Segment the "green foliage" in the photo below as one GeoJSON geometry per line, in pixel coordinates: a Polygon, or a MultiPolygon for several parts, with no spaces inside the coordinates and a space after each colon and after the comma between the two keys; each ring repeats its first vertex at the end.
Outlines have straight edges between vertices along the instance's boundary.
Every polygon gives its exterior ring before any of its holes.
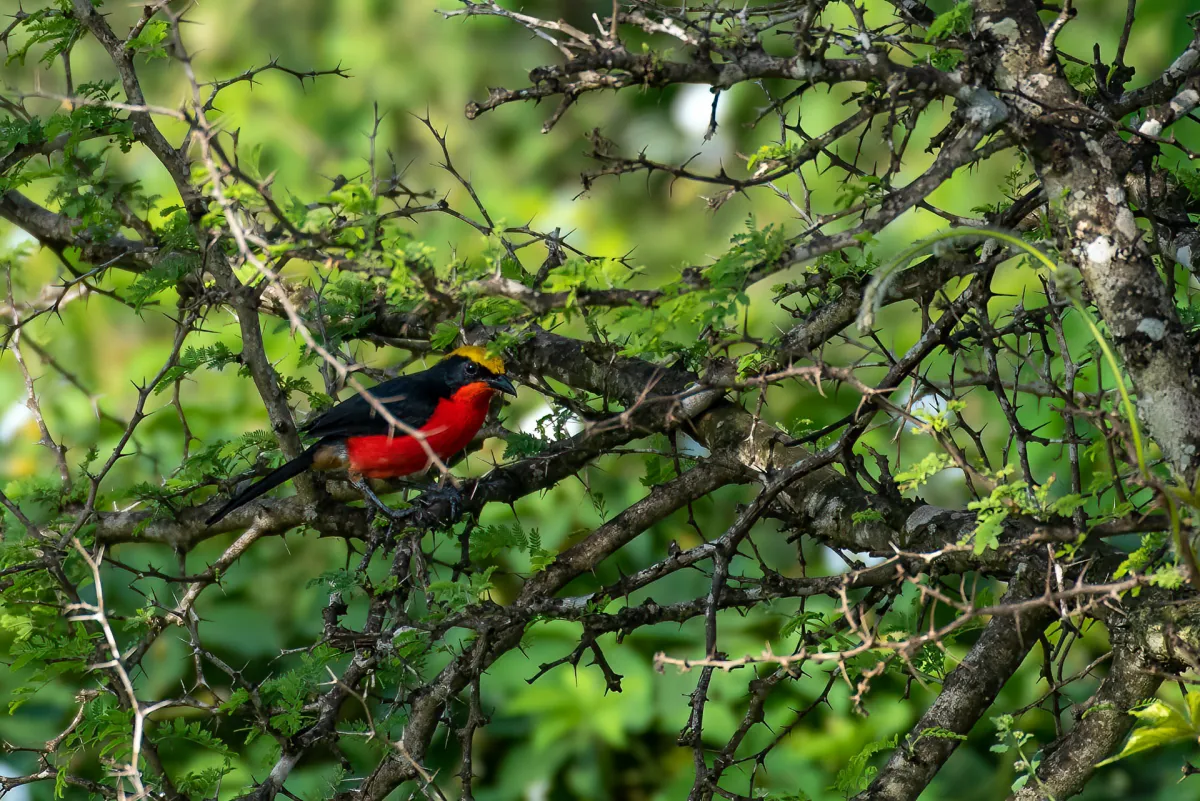
{"type": "Polygon", "coordinates": [[[1065,63],[1063,67],[1066,78],[1083,97],[1094,97],[1097,92],[1097,86],[1094,68],[1088,64],[1065,63]]]}
{"type": "Polygon", "coordinates": [[[1034,735],[1016,728],[1016,720],[1012,715],[1004,714],[990,719],[997,730],[997,743],[993,744],[990,750],[995,753],[1015,753],[1013,768],[1019,774],[1010,787],[1013,793],[1019,792],[1032,778],[1040,786],[1040,780],[1036,774],[1041,762],[1040,752],[1032,757],[1027,753],[1034,739],[1034,735]]]}
{"type": "Polygon", "coordinates": [[[1200,172],[1191,161],[1183,161],[1168,169],[1177,183],[1185,189],[1190,199],[1195,200],[1200,200],[1200,172]]]}
{"type": "Polygon", "coordinates": [[[512,460],[534,456],[544,451],[548,443],[534,435],[522,432],[511,432],[505,436],[506,447],[504,454],[504,460],[512,460]]]}
{"type": "Polygon", "coordinates": [[[752,215],[746,220],[744,232],[733,235],[730,248],[700,272],[708,288],[696,290],[681,282],[665,288],[668,298],[653,308],[624,307],[612,311],[612,319],[628,332],[623,350],[624,355],[647,357],[670,354],[683,357],[685,363],[694,362],[709,350],[703,343],[683,340],[685,333],[726,327],[749,302],[744,287],[753,270],[775,263],[782,258],[787,246],[786,235],[780,226],[773,224],[760,226],[752,215]]]}
{"type": "MultiPolygon", "coordinates": [[[[978,524],[968,539],[973,541],[974,553],[979,554],[986,550],[998,547],[1005,522],[1011,514],[1024,514],[1042,518],[1052,516],[1068,517],[1086,501],[1078,495],[1069,495],[1053,500],[1049,497],[1054,481],[1051,479],[1031,489],[1025,480],[999,482],[987,496],[968,503],[967,508],[976,512],[978,524]]],[[[994,474],[997,479],[1006,479],[1014,470],[1011,465],[994,474]]]]}
{"type": "MultiPolygon", "coordinates": [[[[545,290],[555,292],[570,292],[574,294],[581,289],[608,289],[628,283],[630,279],[641,273],[641,268],[634,267],[615,259],[588,259],[576,257],[568,258],[564,264],[557,268],[548,276],[544,285],[545,290]]],[[[566,309],[573,309],[577,307],[577,299],[567,300],[566,309]]]]}
{"type": "Polygon", "coordinates": [[[173,290],[180,280],[198,270],[200,266],[200,259],[198,255],[175,251],[166,253],[158,260],[156,264],[137,278],[127,291],[126,298],[135,308],[141,308],[167,290],[173,290]]]}
{"type": "Polygon", "coordinates": [[[913,666],[923,675],[938,683],[944,681],[947,671],[945,651],[938,645],[931,643],[927,643],[918,651],[912,659],[913,666]]]}
{"type": "Polygon", "coordinates": [[[393,639],[393,646],[395,650],[395,654],[399,659],[411,661],[418,660],[429,651],[430,644],[429,637],[427,633],[410,629],[399,630],[393,639]]]}
{"type": "Polygon", "coordinates": [[[431,600],[444,609],[433,615],[439,618],[441,614],[461,612],[482,599],[494,586],[490,578],[496,570],[497,566],[489,566],[479,571],[469,574],[465,581],[442,580],[430,583],[428,590],[431,600]]]}
{"type": "Polygon", "coordinates": [[[745,379],[758,374],[763,367],[770,363],[770,355],[764,350],[755,350],[740,356],[737,363],[737,371],[740,378],[745,379]]]}
{"type": "Polygon", "coordinates": [[[875,741],[867,744],[839,771],[831,789],[841,793],[848,798],[865,789],[878,772],[878,768],[868,764],[869,760],[878,753],[896,748],[898,736],[894,735],[886,739],[875,741]]]}
{"type": "MultiPolygon", "coordinates": [[[[328,680],[327,666],[338,656],[337,652],[326,646],[318,646],[313,651],[302,656],[300,665],[262,683],[259,693],[262,699],[272,707],[273,713],[270,718],[271,725],[286,736],[291,736],[297,733],[312,721],[312,711],[305,709],[306,704],[318,690],[321,683],[328,680]]],[[[257,735],[252,729],[248,743],[257,735]]]]}
{"type": "MultiPolygon", "coordinates": [[[[454,122],[478,87],[525,78],[526,32],[439,25],[401,4],[328,4],[306,0],[245,15],[228,0],[214,0],[181,30],[212,26],[195,63],[201,82],[235,76],[271,52],[308,62],[314,34],[350,63],[386,51],[370,78],[384,121],[368,145],[373,117],[364,95],[268,71],[224,90],[208,117],[240,172],[214,184],[194,134],[184,150],[204,213],[194,222],[135,132],[122,90],[105,55],[71,16],[70,0],[26,0],[11,36],[7,64],[50,68],[46,83],[5,79],[5,86],[60,92],[68,52],[79,103],[5,92],[27,115],[0,109],[0,192],[16,189],[69,220],[78,241],[149,240],[132,265],[90,263],[78,248],[0,247],[19,306],[40,309],[40,290],[82,277],[89,295],[24,329],[36,390],[70,465],[98,474],[115,446],[123,448],[85,519],[90,477],[65,490],[32,424],[3,441],[4,492],[47,536],[34,539],[11,511],[0,508],[0,682],[18,742],[38,746],[83,712],[50,768],[59,798],[85,792],[67,778],[100,776],[127,757],[132,723],[93,665],[107,653],[94,624],[67,621],[64,583],[39,564],[72,534],[107,560],[102,575],[121,650],[162,629],[132,674],[145,699],[193,691],[208,707],[163,710],[146,727],[181,795],[226,798],[270,772],[281,739],[303,740],[335,670],[357,658],[370,666],[328,740],[307,751],[284,788],[292,797],[327,798],[354,788],[370,763],[393,755],[415,693],[433,692],[444,666],[494,638],[527,580],[597,525],[698,463],[685,437],[641,436],[544,493],[490,505],[465,527],[421,533],[378,516],[362,528],[305,504],[305,525],[259,538],[204,589],[185,627],[165,613],[237,536],[200,528],[197,506],[231,490],[234,477],[281,464],[277,438],[242,364],[236,321],[204,262],[227,257],[247,286],[267,287],[229,232],[235,218],[251,237],[253,250],[284,276],[290,301],[317,342],[372,377],[437,358],[473,326],[485,326],[496,354],[547,331],[584,342],[588,365],[554,365],[566,372],[607,370],[614,351],[658,367],[749,379],[793,365],[851,366],[870,385],[923,330],[914,303],[894,304],[871,342],[847,330],[810,355],[783,352],[782,334],[859,291],[899,247],[946,222],[917,207],[879,237],[861,232],[849,247],[797,262],[916,174],[888,170],[888,151],[910,131],[923,143],[951,118],[952,102],[916,108],[924,93],[904,90],[898,115],[837,142],[801,165],[817,136],[858,104],[888,102],[882,81],[833,88],[779,128],[742,128],[745,115],[786,80],[721,92],[720,136],[703,158],[744,159],[750,173],[786,172],[772,189],[792,194],[774,208],[752,190],[727,196],[685,180],[615,181],[574,202],[578,139],[609,117],[622,122],[622,147],[655,131],[647,158],[674,160],[673,95],[657,95],[652,74],[642,94],[607,93],[601,114],[580,95],[549,141],[521,135],[540,108],[509,106],[480,128],[454,122]],[[136,385],[156,375],[173,346],[174,320],[199,308],[197,328],[158,382],[133,437],[121,437],[136,385]],[[421,128],[404,114],[427,103],[454,161],[471,188],[430,168],[421,128]],[[549,312],[494,294],[493,275],[567,301],[549,312]],[[563,225],[563,260],[547,259],[544,239],[509,247],[528,227],[563,225]],[[100,552],[96,532],[118,515],[144,517],[100,552]],[[654,299],[614,305],[584,300],[608,289],[648,291],[654,299]],[[379,601],[380,642],[361,640],[366,608],[379,601]],[[237,677],[189,649],[193,629],[237,677]],[[834,160],[860,156],[869,176],[849,178],[834,160]],[[48,366],[33,344],[49,351],[88,392],[48,366]],[[446,59],[428,59],[431,36],[447,36],[446,59]],[[444,202],[478,225],[431,212],[444,202]],[[227,218],[215,189],[241,207],[227,218]],[[202,661],[211,697],[191,674],[202,661]]],[[[571,615],[535,612],[518,648],[490,662],[478,683],[452,695],[423,761],[439,784],[453,782],[457,734],[476,700],[489,722],[477,754],[478,797],[686,797],[690,761],[666,755],[699,672],[652,674],[653,653],[701,654],[703,615],[644,628],[613,625],[711,592],[712,575],[705,561],[623,596],[601,594],[676,548],[695,549],[730,525],[752,488],[727,486],[651,526],[552,600],[571,615]],[[538,666],[562,660],[599,621],[598,649],[528,685],[538,666]],[[601,659],[623,676],[619,695],[602,682],[601,659]]],[[[798,438],[865,410],[877,415],[863,439],[828,468],[854,481],[852,461],[880,451],[902,491],[959,509],[970,499],[944,453],[924,454],[953,439],[979,467],[963,429],[969,423],[996,465],[1007,460],[1006,427],[982,383],[954,386],[946,374],[971,374],[981,334],[972,313],[913,374],[950,395],[942,411],[912,410],[924,426],[903,425],[841,382],[769,381],[760,420],[798,438]]],[[[886,664],[856,718],[842,679],[771,755],[749,792],[773,801],[809,801],[796,783],[849,796],[867,786],[901,731],[979,635],[975,620],[886,664]]],[[[1009,515],[1051,519],[1084,510],[1088,528],[1150,510],[1150,491],[1130,478],[1120,426],[1097,432],[1077,418],[1086,494],[1062,497],[995,472],[998,488],[976,503],[975,551],[995,547],[1009,515]]],[[[453,470],[474,476],[487,472],[493,453],[537,465],[576,429],[633,405],[610,390],[551,377],[546,413],[525,390],[500,416],[514,431],[453,470]]],[[[820,596],[739,606],[718,614],[719,648],[732,654],[757,652],[765,635],[826,654],[862,645],[834,599],[820,596]]],[[[762,520],[732,555],[738,591],[768,593],[845,569],[804,537],[762,520]]],[[[920,594],[953,586],[944,575],[913,574],[897,596],[866,587],[846,592],[887,641],[843,663],[853,679],[894,655],[893,646],[954,614],[920,594]]],[[[953,215],[1001,213],[1036,185],[1036,173],[1013,151],[950,178],[929,201],[953,215]]],[[[320,355],[306,348],[273,292],[262,294],[264,349],[289,404],[325,409],[320,355]]],[[[1025,315],[1001,341],[1001,380],[1028,386],[1031,366],[1061,376],[1061,362],[1021,364],[1042,287],[1003,265],[987,303],[999,327],[1018,301],[1025,315]]],[[[151,103],[191,102],[164,17],[153,17],[127,44],[151,103]]],[[[736,758],[774,737],[820,692],[826,677],[808,666],[774,690],[736,758]]],[[[701,743],[719,749],[742,720],[745,687],[768,674],[768,666],[714,675],[701,743]]],[[[966,1],[941,14],[905,62],[958,70],[973,21],[966,1]]],[[[1029,446],[1034,477],[1062,474],[1060,398],[1020,403],[1021,421],[1054,444],[1029,446]]],[[[1187,592],[1162,532],[1146,535],[1117,572],[1187,592]]],[[[1078,357],[1080,398],[1106,395],[1088,414],[1111,415],[1112,372],[1064,315],[1067,346],[1078,357]]],[[[712,41],[723,62],[781,43],[729,16],[712,41]]],[[[1143,722],[1128,744],[1180,741],[1197,716],[1189,709],[1143,722]]],[[[1007,719],[996,750],[1018,749],[1019,788],[1037,767],[1034,737],[1007,719]]],[[[0,410],[23,408],[25,384],[12,359],[0,360],[0,410]]],[[[1056,241],[1062,202],[1021,224],[1025,241],[1056,241]]],[[[121,38],[143,10],[108,2],[102,9],[121,38]]],[[[1100,626],[1083,626],[1074,646],[1092,658],[1108,645],[1100,626]]],[[[1096,93],[1092,68],[1065,63],[1066,76],[1086,98],[1096,93]]],[[[91,574],[71,550],[63,568],[86,601],[91,574]]],[[[665,68],[671,51],[629,39],[651,72],[665,68]]],[[[1171,168],[1185,195],[1200,200],[1194,165],[1171,168]]],[[[187,123],[154,113],[172,147],[182,145],[187,123]]],[[[846,9],[829,6],[812,29],[844,31],[846,9]]],[[[1023,667],[1008,685],[1023,698],[1038,678],[1036,665],[1023,667]]],[[[936,318],[975,272],[920,309],[936,318]]],[[[928,739],[966,740],[948,728],[908,734],[900,748],[928,739]]],[[[1175,299],[1185,325],[1200,326],[1200,313],[1182,290],[1175,299]]],[[[884,522],[883,512],[853,505],[854,526],[884,522]]],[[[974,608],[989,607],[1000,583],[974,589],[974,608]]],[[[1066,297],[1088,298],[1071,276],[1054,276],[1066,297]]],[[[1097,40],[1083,13],[1067,30],[1097,40]]],[[[758,389],[731,398],[754,411],[758,389]]]]}
{"type": "Polygon", "coordinates": [[[976,554],[999,547],[1001,534],[1003,530],[1004,523],[1015,506],[1014,499],[1024,492],[1025,487],[1019,485],[1024,482],[1015,482],[1011,484],[1001,484],[986,497],[968,504],[968,508],[977,512],[977,524],[970,537],[973,541],[973,549],[976,554]]]}
{"type": "Polygon", "coordinates": [[[86,749],[95,749],[101,757],[116,761],[127,760],[130,752],[133,727],[133,717],[131,711],[123,709],[113,694],[103,693],[83,704],[80,722],[66,737],[63,744],[67,753],[78,753],[86,749]]]}
{"type": "Polygon", "coordinates": [[[747,169],[753,172],[758,165],[774,162],[789,163],[798,158],[803,152],[803,145],[792,140],[781,143],[763,145],[756,153],[751,155],[747,162],[747,169]]]}
{"type": "MultiPolygon", "coordinates": [[[[530,557],[534,573],[543,570],[554,558],[554,554],[543,548],[541,536],[536,528],[526,533],[518,523],[508,525],[480,526],[471,530],[469,549],[470,559],[474,562],[482,561],[508,550],[515,550],[526,553],[530,557]]],[[[478,590],[475,595],[481,594],[484,590],[478,590]]]]}
{"type": "Polygon", "coordinates": [[[27,120],[16,117],[6,117],[0,120],[0,146],[7,151],[14,151],[20,147],[39,143],[47,141],[40,118],[34,117],[27,120]]]}
{"type": "Polygon", "coordinates": [[[187,744],[199,746],[217,753],[225,757],[231,757],[234,753],[222,740],[203,727],[200,721],[190,721],[180,717],[176,717],[152,727],[150,741],[157,743],[165,743],[171,740],[182,741],[187,744]]]}
{"type": "Polygon", "coordinates": [[[929,61],[930,65],[939,70],[946,72],[952,72],[962,63],[963,57],[961,51],[938,48],[932,51],[929,55],[929,61]]]}
{"type": "Polygon", "coordinates": [[[924,457],[921,461],[911,465],[904,470],[897,472],[894,477],[900,490],[905,492],[917,489],[938,473],[952,465],[952,461],[948,455],[941,453],[931,453],[924,457]]]}
{"type": "Polygon", "coordinates": [[[942,410],[936,412],[921,408],[914,410],[914,416],[925,423],[933,433],[941,434],[948,431],[953,421],[949,414],[954,413],[960,413],[966,409],[967,405],[963,400],[951,399],[946,402],[942,410]]]}
{"type": "Polygon", "coordinates": [[[220,786],[224,777],[235,771],[230,760],[226,760],[220,765],[189,772],[175,779],[176,789],[197,801],[201,799],[211,798],[220,786]]]}
{"type": "Polygon", "coordinates": [[[437,351],[449,351],[461,332],[460,326],[450,322],[443,322],[438,324],[434,331],[430,337],[430,346],[437,351]]]}
{"type": "Polygon", "coordinates": [[[1156,700],[1139,709],[1133,709],[1128,712],[1137,718],[1137,724],[1121,751],[1114,756],[1100,762],[1097,767],[1113,763],[1138,753],[1179,742],[1200,741],[1200,691],[1189,691],[1185,696],[1183,709],[1162,701],[1156,700]]]}
{"type": "Polygon", "coordinates": [[[784,638],[796,633],[806,631],[811,628],[818,630],[824,629],[832,621],[828,620],[821,614],[814,612],[804,612],[793,617],[780,629],[779,637],[784,638]]]}
{"type": "Polygon", "coordinates": [[[162,225],[157,229],[156,233],[166,248],[172,251],[200,251],[196,236],[186,212],[177,207],[168,207],[162,211],[165,219],[162,225]]]}
{"type": "MultiPolygon", "coordinates": [[[[376,319],[379,301],[388,288],[381,282],[364,280],[350,273],[343,273],[324,286],[318,298],[314,299],[305,316],[320,323],[316,328],[322,332],[327,346],[336,346],[357,336],[376,319]]],[[[303,362],[309,364],[315,363],[320,357],[314,352],[309,352],[303,362]]],[[[405,309],[405,303],[398,303],[396,308],[405,309]]],[[[396,298],[400,296],[400,291],[395,291],[396,298]]]]}
{"type": "Polygon", "coordinates": [[[1161,549],[1167,542],[1168,534],[1164,532],[1151,532],[1143,535],[1140,546],[1130,553],[1113,574],[1117,580],[1133,573],[1143,572],[1149,565],[1153,555],[1161,549]]]}
{"type": "Polygon", "coordinates": [[[1190,302],[1185,303],[1177,303],[1175,308],[1181,322],[1188,331],[1193,332],[1200,327],[1200,305],[1190,302]]]}
{"type": "Polygon", "coordinates": [[[227,714],[231,714],[235,712],[250,700],[250,695],[248,690],[239,687],[232,692],[227,700],[220,704],[220,711],[227,714]]]}
{"type": "Polygon", "coordinates": [[[39,58],[40,63],[50,64],[71,48],[82,34],[82,26],[70,13],[72,0],[55,0],[51,5],[30,12],[21,22],[25,37],[23,43],[15,48],[10,48],[6,64],[16,62],[24,65],[29,52],[38,45],[47,45],[39,58]]]}
{"type": "Polygon", "coordinates": [[[873,205],[879,202],[887,195],[891,188],[884,179],[871,175],[861,177],[846,181],[839,187],[836,205],[839,209],[848,209],[862,202],[868,205],[873,205]]]}
{"type": "MultiPolygon", "coordinates": [[[[680,473],[676,466],[676,459],[651,454],[645,461],[646,474],[639,480],[644,487],[653,487],[678,477],[680,473]]],[[[690,470],[696,463],[695,459],[680,458],[678,462],[683,472],[690,470]]]]}
{"type": "Polygon", "coordinates": [[[167,58],[167,53],[164,44],[170,32],[170,24],[163,20],[155,20],[148,21],[137,36],[129,40],[127,47],[148,60],[167,58]]]}
{"type": "Polygon", "coordinates": [[[973,8],[970,0],[961,0],[949,10],[937,16],[928,27],[926,33],[926,42],[932,42],[955,36],[960,36],[969,32],[973,22],[973,8]]]}
{"type": "MultiPolygon", "coordinates": [[[[1026,157],[1021,153],[1015,163],[1005,175],[1003,180],[1004,192],[1004,198],[994,203],[976,205],[972,207],[972,211],[979,214],[992,215],[997,215],[1011,207],[1012,201],[1023,194],[1035,179],[1028,170],[1026,157]]],[[[1048,232],[1040,226],[1037,229],[1027,232],[1030,242],[1042,242],[1051,238],[1048,232]]],[[[1044,216],[1038,220],[1044,224],[1044,216]]]]}
{"type": "Polygon", "coordinates": [[[925,738],[943,739],[961,741],[965,741],[968,739],[966,735],[941,727],[929,727],[921,730],[916,737],[905,745],[910,749],[915,748],[918,742],[925,738]]]}
{"type": "MultiPolygon", "coordinates": [[[[774,263],[782,256],[788,244],[785,229],[775,224],[769,224],[759,227],[755,218],[751,216],[745,220],[745,231],[734,235],[731,239],[731,248],[702,271],[712,289],[741,290],[751,270],[757,266],[774,263]]],[[[705,292],[706,297],[715,297],[705,292]]]]}
{"type": "MultiPolygon", "coordinates": [[[[811,273],[827,276],[836,288],[843,279],[860,279],[872,273],[880,265],[869,246],[871,240],[867,238],[862,247],[852,247],[826,254],[819,258],[810,270],[811,273]]],[[[827,293],[830,297],[833,293],[827,293]]]]}
{"type": "Polygon", "coordinates": [[[155,394],[160,394],[171,387],[175,382],[192,374],[199,369],[221,370],[230,363],[239,363],[240,355],[233,352],[222,341],[198,348],[190,346],[184,349],[177,363],[167,370],[154,388],[155,394]]]}
{"type": "Polygon", "coordinates": [[[1156,569],[1150,574],[1151,584],[1168,590],[1175,590],[1184,586],[1187,581],[1187,575],[1183,565],[1165,565],[1156,569]]]}

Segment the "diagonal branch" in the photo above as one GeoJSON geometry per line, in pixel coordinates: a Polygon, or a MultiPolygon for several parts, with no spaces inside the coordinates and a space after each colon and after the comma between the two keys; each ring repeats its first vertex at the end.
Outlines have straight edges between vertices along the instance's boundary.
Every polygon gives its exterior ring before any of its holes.
{"type": "MultiPolygon", "coordinates": [[[[994,617],[959,665],[948,675],[936,700],[912,728],[906,740],[899,745],[867,790],[856,796],[854,801],[915,801],[962,740],[950,737],[921,735],[932,728],[966,736],[991,705],[1000,691],[1020,666],[1042,632],[1054,618],[1053,609],[1046,607],[1019,615],[994,617]]],[[[1023,601],[1040,594],[1042,576],[1027,563],[1020,569],[1000,603],[1023,601]]]]}

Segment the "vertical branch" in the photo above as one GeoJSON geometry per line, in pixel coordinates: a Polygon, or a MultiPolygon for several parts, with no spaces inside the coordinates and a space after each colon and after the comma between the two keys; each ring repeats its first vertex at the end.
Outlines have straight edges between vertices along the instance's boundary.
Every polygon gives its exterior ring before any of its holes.
{"type": "Polygon", "coordinates": [[[66,460],[66,448],[62,444],[55,442],[45,421],[34,386],[34,381],[22,354],[20,340],[22,331],[17,306],[14,299],[10,266],[6,270],[6,280],[8,304],[12,312],[12,323],[10,341],[10,347],[24,379],[26,394],[25,404],[37,423],[41,435],[40,443],[51,451],[56,462],[64,490],[69,492],[72,486],[70,470],[66,460]]]}

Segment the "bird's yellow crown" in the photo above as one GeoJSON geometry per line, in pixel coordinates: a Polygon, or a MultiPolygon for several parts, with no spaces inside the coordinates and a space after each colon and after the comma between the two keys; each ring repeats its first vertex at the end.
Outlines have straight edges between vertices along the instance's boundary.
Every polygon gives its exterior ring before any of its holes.
{"type": "Polygon", "coordinates": [[[462,346],[447,354],[447,358],[461,356],[477,363],[497,375],[505,375],[505,365],[500,357],[489,357],[485,348],[474,346],[462,346]]]}

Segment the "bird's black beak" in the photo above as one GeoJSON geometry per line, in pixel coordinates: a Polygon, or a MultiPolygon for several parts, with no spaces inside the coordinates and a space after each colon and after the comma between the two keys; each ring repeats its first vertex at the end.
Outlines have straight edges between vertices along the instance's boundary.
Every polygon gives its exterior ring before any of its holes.
{"type": "Polygon", "coordinates": [[[514,396],[518,395],[512,381],[506,376],[502,375],[497,375],[486,379],[488,384],[502,393],[514,396]]]}

